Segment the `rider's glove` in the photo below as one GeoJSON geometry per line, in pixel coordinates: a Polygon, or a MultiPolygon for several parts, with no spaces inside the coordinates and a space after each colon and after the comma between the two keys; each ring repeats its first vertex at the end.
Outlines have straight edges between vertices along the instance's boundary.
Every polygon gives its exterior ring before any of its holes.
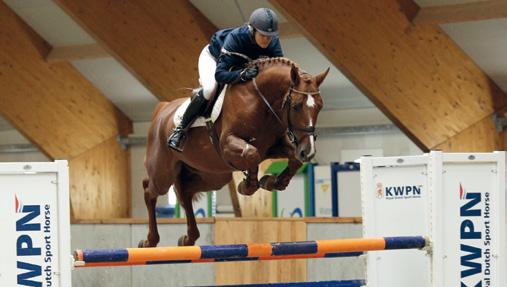
{"type": "Polygon", "coordinates": [[[258,68],[255,66],[253,67],[251,67],[243,69],[240,73],[240,77],[239,78],[241,82],[246,82],[257,76],[258,72],[258,68]]]}

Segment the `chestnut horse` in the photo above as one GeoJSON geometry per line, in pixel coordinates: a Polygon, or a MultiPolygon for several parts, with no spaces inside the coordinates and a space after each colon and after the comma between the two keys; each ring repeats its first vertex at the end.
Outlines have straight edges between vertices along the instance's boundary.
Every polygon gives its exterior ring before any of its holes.
{"type": "Polygon", "coordinates": [[[220,189],[231,180],[234,169],[246,171],[246,177],[237,188],[242,195],[251,195],[260,187],[270,190],[284,190],[302,163],[311,160],[315,154],[315,139],[314,132],[318,114],[323,105],[319,89],[330,68],[315,77],[300,70],[295,63],[285,58],[266,58],[250,62],[249,65],[256,65],[259,69],[259,74],[253,81],[229,86],[226,91],[221,114],[216,121],[215,125],[220,145],[220,155],[211,142],[205,127],[190,128],[184,150],[181,154],[166,147],[166,139],[174,128],[173,117],[178,107],[186,100],[185,98],[159,103],[154,112],[148,134],[145,161],[148,177],[143,182],[145,201],[149,216],[149,231],[146,239],[139,243],[139,247],[155,247],[159,241],[155,212],[156,198],[167,193],[173,184],[178,200],[185,211],[187,223],[187,234],[179,237],[178,245],[194,245],[200,235],[193,212],[192,202],[199,193],[220,189]],[[264,176],[259,182],[258,177],[258,164],[269,158],[289,158],[288,167],[278,176],[264,176]]]}

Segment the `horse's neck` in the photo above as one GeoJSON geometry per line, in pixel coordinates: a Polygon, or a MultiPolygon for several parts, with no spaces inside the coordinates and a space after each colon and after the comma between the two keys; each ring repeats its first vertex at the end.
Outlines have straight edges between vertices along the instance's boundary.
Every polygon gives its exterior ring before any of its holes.
{"type": "Polygon", "coordinates": [[[280,108],[285,94],[288,90],[290,81],[289,78],[290,73],[287,71],[287,67],[280,66],[279,68],[274,66],[260,72],[256,82],[259,89],[273,107],[280,108]]]}

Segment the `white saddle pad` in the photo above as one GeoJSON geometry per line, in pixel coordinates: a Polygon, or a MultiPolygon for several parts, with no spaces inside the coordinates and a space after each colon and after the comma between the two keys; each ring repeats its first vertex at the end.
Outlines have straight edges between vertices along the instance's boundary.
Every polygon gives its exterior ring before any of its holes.
{"type": "MultiPolygon", "coordinates": [[[[211,118],[213,124],[219,116],[221,112],[222,107],[226,89],[227,89],[227,84],[222,90],[212,109],[211,118]]],[[[173,120],[176,127],[181,121],[182,117],[188,106],[190,102],[190,98],[189,98],[181,104],[176,111],[173,120]]],[[[202,116],[197,118],[191,126],[191,128],[195,127],[199,127],[206,126],[205,121],[207,120],[202,116]]]]}

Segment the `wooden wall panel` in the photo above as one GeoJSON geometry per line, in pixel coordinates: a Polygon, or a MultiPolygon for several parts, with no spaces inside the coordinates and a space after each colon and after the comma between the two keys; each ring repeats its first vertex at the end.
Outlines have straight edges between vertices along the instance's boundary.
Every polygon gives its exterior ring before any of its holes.
{"type": "Polygon", "coordinates": [[[29,27],[16,16],[4,3],[0,1],[0,113],[45,154],[51,159],[66,159],[70,161],[72,217],[77,218],[91,218],[128,216],[130,203],[129,186],[129,153],[119,150],[119,145],[116,141],[116,136],[129,134],[132,129],[132,122],[121,112],[88,81],[68,63],[49,64],[44,60],[51,47],[29,27]]]}
{"type": "MultiPolygon", "coordinates": [[[[306,230],[306,223],[301,221],[284,221],[258,220],[253,221],[243,220],[236,220],[216,219],[214,235],[215,237],[214,244],[226,244],[257,243],[287,241],[304,241],[307,239],[306,230]]],[[[236,262],[215,264],[215,285],[230,284],[264,283],[283,282],[292,282],[307,281],[307,264],[308,260],[302,259],[298,260],[280,261],[236,262]]]]}
{"type": "MultiPolygon", "coordinates": [[[[489,116],[506,104],[506,96],[488,77],[440,28],[427,25],[413,25],[402,9],[409,0],[382,0],[306,1],[272,0],[273,4],[281,10],[290,21],[300,26],[300,30],[367,96],[399,127],[423,150],[428,150],[436,147],[489,116]]],[[[497,134],[489,134],[487,138],[494,138],[497,134]]],[[[477,145],[471,144],[470,149],[477,145]]]]}
{"type": "Polygon", "coordinates": [[[492,117],[488,117],[473,125],[459,134],[439,145],[435,147],[435,149],[449,152],[468,152],[472,151],[479,152],[489,152],[502,149],[501,138],[497,131],[494,123],[492,117]]]}
{"type": "Polygon", "coordinates": [[[114,137],[70,160],[69,164],[70,170],[70,183],[71,203],[73,210],[75,219],[96,219],[128,217],[130,213],[130,168],[130,153],[120,148],[114,137]]]}
{"type": "MultiPolygon", "coordinates": [[[[267,191],[263,189],[258,189],[256,193],[250,196],[245,196],[238,193],[238,201],[240,206],[241,212],[242,217],[272,217],[272,197],[271,192],[267,191]]],[[[237,188],[238,184],[243,180],[244,176],[241,172],[233,172],[233,185],[237,188]]],[[[261,178],[261,176],[258,177],[261,178]]]]}
{"type": "MultiPolygon", "coordinates": [[[[272,193],[268,191],[263,189],[258,189],[254,195],[250,196],[246,196],[239,194],[237,195],[242,217],[272,217],[272,193]]],[[[234,192],[237,192],[236,189],[239,183],[243,180],[244,176],[242,172],[233,172],[233,179],[231,183],[232,187],[234,187],[234,192]]],[[[269,159],[262,162],[259,167],[259,173],[258,178],[260,179],[265,174],[264,172],[275,160],[269,159]]]]}
{"type": "Polygon", "coordinates": [[[183,96],[183,92],[177,92],[177,88],[188,87],[194,87],[198,85],[197,60],[201,51],[209,41],[210,37],[217,29],[187,0],[158,1],[144,0],[109,1],[97,0],[82,1],[67,0],[57,0],[56,2],[99,42],[107,50],[128,69],[157,97],[161,100],[169,100],[183,96]]]}

